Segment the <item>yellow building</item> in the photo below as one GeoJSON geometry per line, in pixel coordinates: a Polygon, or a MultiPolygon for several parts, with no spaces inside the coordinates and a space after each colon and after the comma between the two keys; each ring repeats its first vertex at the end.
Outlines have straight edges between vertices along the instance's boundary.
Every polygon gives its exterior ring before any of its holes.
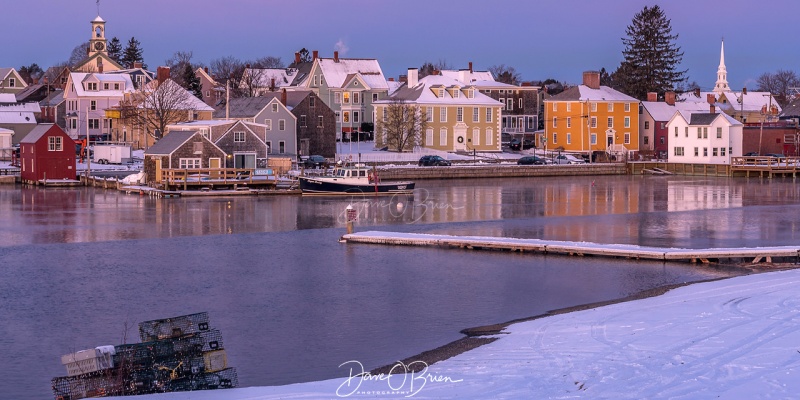
{"type": "Polygon", "coordinates": [[[418,142],[422,147],[451,152],[501,152],[501,103],[480,92],[475,87],[444,76],[430,75],[420,80],[416,69],[409,69],[407,83],[392,93],[388,99],[375,102],[376,122],[376,147],[382,147],[387,144],[386,128],[390,107],[397,104],[413,106],[424,118],[424,127],[420,133],[418,142]]]}
{"type": "Polygon", "coordinates": [[[559,94],[545,100],[544,113],[545,139],[538,145],[549,150],[558,149],[565,151],[585,154],[605,152],[607,156],[616,159],[623,157],[630,159],[636,156],[639,149],[639,100],[608,87],[600,85],[599,71],[584,72],[582,85],[570,88],[559,94]]]}

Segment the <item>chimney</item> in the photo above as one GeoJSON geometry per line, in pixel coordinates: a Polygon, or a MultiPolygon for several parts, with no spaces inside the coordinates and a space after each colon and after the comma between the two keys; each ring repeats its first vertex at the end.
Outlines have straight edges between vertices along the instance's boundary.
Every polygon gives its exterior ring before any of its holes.
{"type": "Polygon", "coordinates": [[[141,62],[134,62],[134,68],[143,68],[143,63],[141,62]]]}
{"type": "Polygon", "coordinates": [[[287,105],[287,93],[285,88],[283,88],[281,93],[281,97],[280,99],[281,103],[285,106],[287,105]]]}
{"type": "Polygon", "coordinates": [[[469,68],[469,72],[472,73],[473,71],[473,63],[471,62],[468,63],[469,68]]]}
{"type": "Polygon", "coordinates": [[[208,67],[204,67],[204,71],[207,75],[209,71],[208,68],[208,67]]]}
{"type": "Polygon", "coordinates": [[[524,81],[526,82],[522,82],[521,85],[523,87],[529,87],[533,86],[531,82],[529,81],[524,81]]]}
{"type": "Polygon", "coordinates": [[[299,52],[295,52],[295,64],[299,64],[301,63],[301,59],[300,54],[299,52]]]}
{"type": "Polygon", "coordinates": [[[389,77],[388,80],[389,82],[393,82],[395,81],[394,77],[389,77]]]}
{"type": "Polygon", "coordinates": [[[712,114],[716,113],[714,104],[710,104],[710,111],[708,111],[712,114]]]}
{"type": "Polygon", "coordinates": [[[712,105],[716,103],[716,99],[714,94],[710,93],[708,93],[707,96],[707,102],[712,105]]]}
{"type": "Polygon", "coordinates": [[[407,75],[399,75],[398,80],[400,82],[406,83],[408,80],[408,79],[407,75]]]}
{"type": "Polygon", "coordinates": [[[275,77],[271,78],[270,89],[270,91],[274,92],[275,90],[275,77]]]}
{"type": "Polygon", "coordinates": [[[418,69],[414,68],[409,68],[408,71],[407,80],[407,84],[409,88],[412,88],[418,85],[418,69]]]}
{"type": "Polygon", "coordinates": [[[647,101],[650,102],[656,102],[658,101],[656,92],[648,92],[647,95],[647,101]]]}
{"type": "Polygon", "coordinates": [[[156,74],[159,85],[164,82],[164,81],[170,77],[170,67],[160,66],[157,69],[157,74],[156,74]]]}
{"type": "Polygon", "coordinates": [[[433,69],[431,75],[437,76],[440,75],[440,71],[436,69],[433,69]]]}
{"type": "Polygon", "coordinates": [[[313,60],[317,60],[318,56],[318,51],[316,50],[314,50],[312,54],[313,54],[313,60]]]}
{"type": "Polygon", "coordinates": [[[665,93],[665,101],[668,105],[675,106],[676,96],[675,92],[669,91],[665,93]]]}
{"type": "Polygon", "coordinates": [[[248,62],[246,65],[246,69],[250,69],[251,67],[251,66],[248,62]]]}
{"type": "Polygon", "coordinates": [[[747,95],[747,88],[745,87],[743,87],[742,92],[743,95],[747,95]]]}
{"type": "Polygon", "coordinates": [[[462,70],[459,70],[459,81],[465,84],[469,83],[469,81],[468,70],[462,70]]]}
{"type": "Polygon", "coordinates": [[[585,71],[583,74],[583,84],[588,87],[592,89],[599,89],[600,85],[600,73],[597,71],[585,71]]]}
{"type": "Polygon", "coordinates": [[[700,96],[700,88],[695,88],[694,91],[695,96],[699,98],[700,96]]]}
{"type": "Polygon", "coordinates": [[[338,51],[334,51],[333,56],[334,62],[337,63],[339,62],[339,53],[338,51]]]}

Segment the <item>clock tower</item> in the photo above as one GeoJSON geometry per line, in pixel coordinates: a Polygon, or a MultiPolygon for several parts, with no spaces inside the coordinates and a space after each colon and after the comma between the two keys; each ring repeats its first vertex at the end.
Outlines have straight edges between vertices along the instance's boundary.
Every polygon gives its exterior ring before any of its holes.
{"type": "Polygon", "coordinates": [[[91,57],[99,53],[103,54],[107,56],[107,45],[105,35],[105,22],[99,15],[91,22],[92,30],[91,37],[89,43],[89,47],[88,56],[91,57]]]}

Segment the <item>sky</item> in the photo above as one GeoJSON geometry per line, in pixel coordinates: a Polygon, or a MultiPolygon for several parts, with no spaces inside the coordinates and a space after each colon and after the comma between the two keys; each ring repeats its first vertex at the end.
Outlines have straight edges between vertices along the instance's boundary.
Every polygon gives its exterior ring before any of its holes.
{"type": "MultiPolygon", "coordinates": [[[[140,396],[141,400],[245,400],[343,398],[426,399],[551,399],[555,398],[614,399],[711,399],[745,400],[772,398],[796,398],[800,388],[800,325],[798,321],[800,269],[744,276],[680,287],[660,296],[547,317],[511,325],[493,342],[432,365],[423,374],[409,375],[394,374],[391,379],[340,378],[292,385],[174,393],[140,396]]],[[[362,371],[356,359],[341,367],[353,375],[362,371]]],[[[402,365],[395,364],[397,373],[403,370],[402,365]]]]}
{"type": "MultiPolygon", "coordinates": [[[[634,15],[646,6],[659,5],[670,19],[685,57],[680,68],[688,70],[689,81],[695,81],[705,90],[714,86],[723,36],[730,87],[755,89],[757,76],[780,69],[800,71],[797,34],[792,30],[800,7],[796,0],[776,0],[767,2],[769,6],[750,0],[732,0],[725,2],[686,0],[643,1],[639,0],[539,0],[535,1],[485,0],[434,1],[416,0],[296,0],[288,1],[258,0],[99,0],[100,15],[106,22],[107,38],[118,37],[124,44],[132,36],[141,42],[146,63],[152,69],[162,64],[177,51],[192,51],[193,62],[207,64],[213,59],[232,56],[244,61],[276,55],[289,64],[300,47],[319,51],[320,57],[331,57],[336,48],[342,57],[378,59],[386,77],[397,76],[428,61],[445,61],[455,69],[466,68],[471,60],[478,71],[500,63],[514,67],[526,81],[553,78],[566,83],[580,83],[583,70],[615,70],[622,58],[622,38],[634,15]]],[[[73,47],[90,39],[90,22],[97,14],[97,0],[0,0],[8,23],[0,24],[0,36],[7,38],[0,52],[0,67],[19,67],[33,63],[46,67],[68,59],[73,47]]]]}

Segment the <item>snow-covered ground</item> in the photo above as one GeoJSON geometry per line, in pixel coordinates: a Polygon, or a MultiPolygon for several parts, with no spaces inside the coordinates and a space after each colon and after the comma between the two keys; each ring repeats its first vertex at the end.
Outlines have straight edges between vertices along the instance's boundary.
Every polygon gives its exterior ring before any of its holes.
{"type": "MultiPolygon", "coordinates": [[[[535,399],[555,398],[694,399],[719,398],[726,399],[797,398],[800,386],[800,269],[745,276],[681,287],[660,296],[543,318],[512,325],[494,342],[431,366],[423,373],[368,379],[344,378],[290,385],[148,395],[142,398],[157,400],[255,399],[386,398],[455,399],[535,399]]],[[[341,366],[342,371],[360,372],[359,365],[354,361],[341,366]]]]}

